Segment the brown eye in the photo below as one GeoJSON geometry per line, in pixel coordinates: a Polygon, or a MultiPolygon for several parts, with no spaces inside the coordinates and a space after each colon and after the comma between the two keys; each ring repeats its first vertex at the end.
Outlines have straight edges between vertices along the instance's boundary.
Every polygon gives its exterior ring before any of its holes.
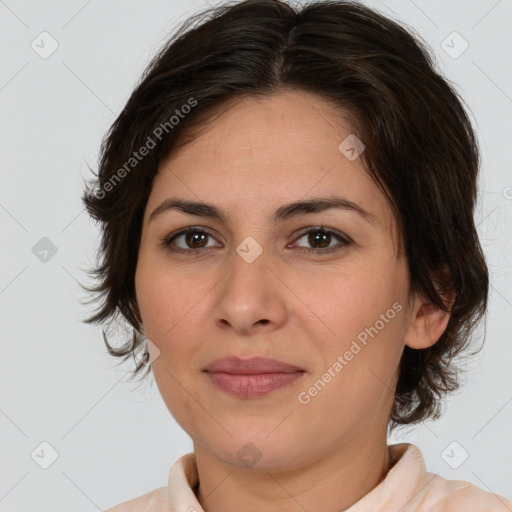
{"type": "Polygon", "coordinates": [[[189,246],[188,247],[196,248],[200,247],[201,248],[205,246],[205,242],[209,235],[205,233],[189,231],[189,232],[185,233],[184,236],[185,243],[189,246]]]}
{"type": "MultiPolygon", "coordinates": [[[[352,244],[351,240],[334,230],[320,226],[303,230],[301,235],[297,238],[292,247],[296,246],[309,253],[318,254],[329,253],[337,251],[352,244]],[[306,247],[296,242],[302,239],[306,239],[306,243],[311,247],[306,247]]],[[[161,241],[161,245],[165,247],[171,252],[178,253],[198,254],[206,250],[213,249],[216,245],[208,245],[209,239],[214,237],[202,228],[192,226],[166,237],[161,241]]]]}
{"type": "Polygon", "coordinates": [[[212,247],[207,245],[208,241],[208,238],[213,238],[209,233],[199,228],[190,227],[165,238],[162,242],[162,245],[166,247],[173,252],[198,252],[203,249],[208,249],[212,247]]]}
{"type": "Polygon", "coordinates": [[[320,227],[313,228],[309,228],[301,234],[294,244],[304,248],[305,252],[322,253],[333,252],[351,244],[350,240],[339,233],[331,229],[320,227]],[[297,241],[304,238],[311,247],[306,247],[302,245],[298,245],[297,241]],[[332,242],[338,240],[338,244],[331,245],[332,242]]]}

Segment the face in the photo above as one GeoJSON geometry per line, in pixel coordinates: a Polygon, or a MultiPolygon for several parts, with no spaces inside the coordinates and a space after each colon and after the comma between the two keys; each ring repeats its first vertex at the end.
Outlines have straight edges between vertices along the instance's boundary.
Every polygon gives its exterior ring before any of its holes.
{"type": "Polygon", "coordinates": [[[352,139],[339,146],[352,132],[349,121],[320,98],[307,92],[288,92],[263,98],[246,98],[232,103],[195,140],[177,149],[159,168],[146,207],[135,279],[137,299],[146,337],[154,344],[153,372],[160,392],[172,416],[191,437],[195,445],[217,459],[242,466],[241,454],[261,458],[258,466],[273,469],[297,466],[332,453],[335,449],[366,442],[385,432],[393,401],[398,367],[408,323],[409,276],[405,257],[398,257],[396,223],[382,193],[367,174],[352,139]],[[290,376],[273,376],[263,383],[260,377],[227,377],[224,382],[241,392],[237,395],[219,387],[205,369],[212,361],[229,355],[245,359],[258,356],[276,359],[302,370],[290,376]],[[209,216],[206,209],[162,208],[150,218],[152,212],[170,198],[211,204],[225,216],[209,216]],[[350,207],[282,208],[288,204],[321,198],[336,198],[351,202],[350,207]],[[256,385],[286,384],[255,395],[256,385]]]}

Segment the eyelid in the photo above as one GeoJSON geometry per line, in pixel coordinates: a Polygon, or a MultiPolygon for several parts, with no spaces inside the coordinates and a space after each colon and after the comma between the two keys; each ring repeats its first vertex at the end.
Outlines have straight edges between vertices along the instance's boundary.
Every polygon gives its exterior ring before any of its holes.
{"type": "Polygon", "coordinates": [[[320,231],[340,238],[340,239],[347,244],[354,242],[348,236],[341,232],[333,228],[330,228],[326,226],[320,225],[316,225],[314,226],[309,226],[302,229],[296,234],[295,240],[302,237],[302,236],[311,232],[320,231]]]}
{"type": "MultiPolygon", "coordinates": [[[[323,232],[336,238],[339,240],[339,244],[333,247],[316,249],[297,246],[302,252],[313,253],[320,255],[338,251],[345,247],[353,244],[352,239],[338,230],[321,225],[311,225],[303,228],[295,234],[292,244],[296,244],[297,240],[312,232],[323,232]]],[[[216,240],[216,237],[211,233],[209,229],[202,226],[190,225],[179,229],[164,237],[159,244],[173,253],[186,253],[199,255],[214,248],[212,247],[206,247],[194,249],[170,248],[171,243],[178,237],[187,234],[190,232],[204,234],[216,240]]]]}
{"type": "Polygon", "coordinates": [[[299,247],[297,248],[303,252],[316,254],[318,255],[334,253],[339,251],[346,247],[353,245],[353,241],[347,236],[338,230],[321,225],[317,226],[309,226],[299,231],[293,242],[294,246],[298,240],[304,236],[312,232],[322,232],[331,235],[339,240],[339,244],[332,247],[316,249],[315,248],[299,247]]]}
{"type": "MultiPolygon", "coordinates": [[[[216,238],[209,230],[209,229],[202,226],[194,225],[190,225],[179,229],[163,237],[159,245],[166,247],[170,245],[173,240],[180,236],[185,235],[189,232],[202,233],[207,235],[216,240],[216,238]]],[[[189,249],[187,250],[183,250],[183,252],[198,252],[198,249],[189,249]]],[[[179,250],[176,251],[179,252],[179,250]]]]}

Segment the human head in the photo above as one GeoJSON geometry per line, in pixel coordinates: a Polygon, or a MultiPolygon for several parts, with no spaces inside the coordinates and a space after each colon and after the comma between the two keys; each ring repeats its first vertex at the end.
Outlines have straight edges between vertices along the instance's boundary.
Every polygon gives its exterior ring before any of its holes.
{"type": "Polygon", "coordinates": [[[393,424],[409,424],[436,417],[442,395],[457,388],[457,371],[452,358],[468,346],[471,331],[486,309],[488,275],[473,219],[479,161],[477,145],[471,124],[454,89],[438,74],[427,49],[398,24],[355,2],[332,1],[313,3],[296,10],[282,2],[270,0],[251,0],[225,6],[190,19],[152,61],[103,143],[96,191],[84,192],[84,202],[90,215],[101,223],[103,260],[94,273],[101,281],[93,290],[103,298],[100,310],[87,320],[100,323],[121,314],[134,329],[133,336],[119,350],[107,345],[111,354],[129,358],[143,343],[135,285],[135,276],[144,212],[160,163],[194,138],[188,136],[228,100],[247,97],[264,98],[280,91],[296,90],[314,94],[350,118],[351,130],[366,146],[359,158],[385,197],[397,223],[400,245],[396,248],[406,256],[410,281],[410,294],[422,294],[436,306],[450,312],[449,323],[437,342],[424,349],[405,348],[401,360],[391,419],[393,424]],[[148,150],[140,159],[132,154],[144,147],[148,150]],[[447,305],[448,296],[454,296],[454,302],[447,305]]]}

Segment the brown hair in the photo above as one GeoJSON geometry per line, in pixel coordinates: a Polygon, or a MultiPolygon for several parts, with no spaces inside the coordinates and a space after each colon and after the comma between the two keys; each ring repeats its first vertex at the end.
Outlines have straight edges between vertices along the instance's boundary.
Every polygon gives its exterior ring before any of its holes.
{"type": "MultiPolygon", "coordinates": [[[[230,99],[247,95],[262,96],[293,89],[311,92],[351,113],[355,121],[354,133],[366,144],[362,157],[370,175],[384,193],[397,219],[409,268],[412,292],[419,291],[444,311],[449,311],[442,298],[451,290],[455,295],[448,326],[436,344],[427,349],[414,350],[406,346],[402,357],[390,428],[439,417],[440,397],[460,387],[453,358],[468,346],[472,330],[487,310],[488,272],[473,219],[480,156],[471,123],[454,88],[437,71],[429,48],[398,23],[358,3],[344,0],[318,1],[296,9],[279,0],[247,0],[205,11],[188,19],[149,64],[125,106],[101,144],[98,178],[86,187],[82,199],[90,215],[101,224],[101,261],[91,272],[100,282],[87,290],[98,295],[102,305],[85,323],[113,322],[120,313],[134,329],[130,339],[115,350],[103,335],[109,354],[127,359],[143,346],[134,281],[143,215],[159,162],[169,154],[181,134],[185,134],[217,106],[230,99]]],[[[133,375],[150,366],[141,361],[136,365],[133,375]]]]}

